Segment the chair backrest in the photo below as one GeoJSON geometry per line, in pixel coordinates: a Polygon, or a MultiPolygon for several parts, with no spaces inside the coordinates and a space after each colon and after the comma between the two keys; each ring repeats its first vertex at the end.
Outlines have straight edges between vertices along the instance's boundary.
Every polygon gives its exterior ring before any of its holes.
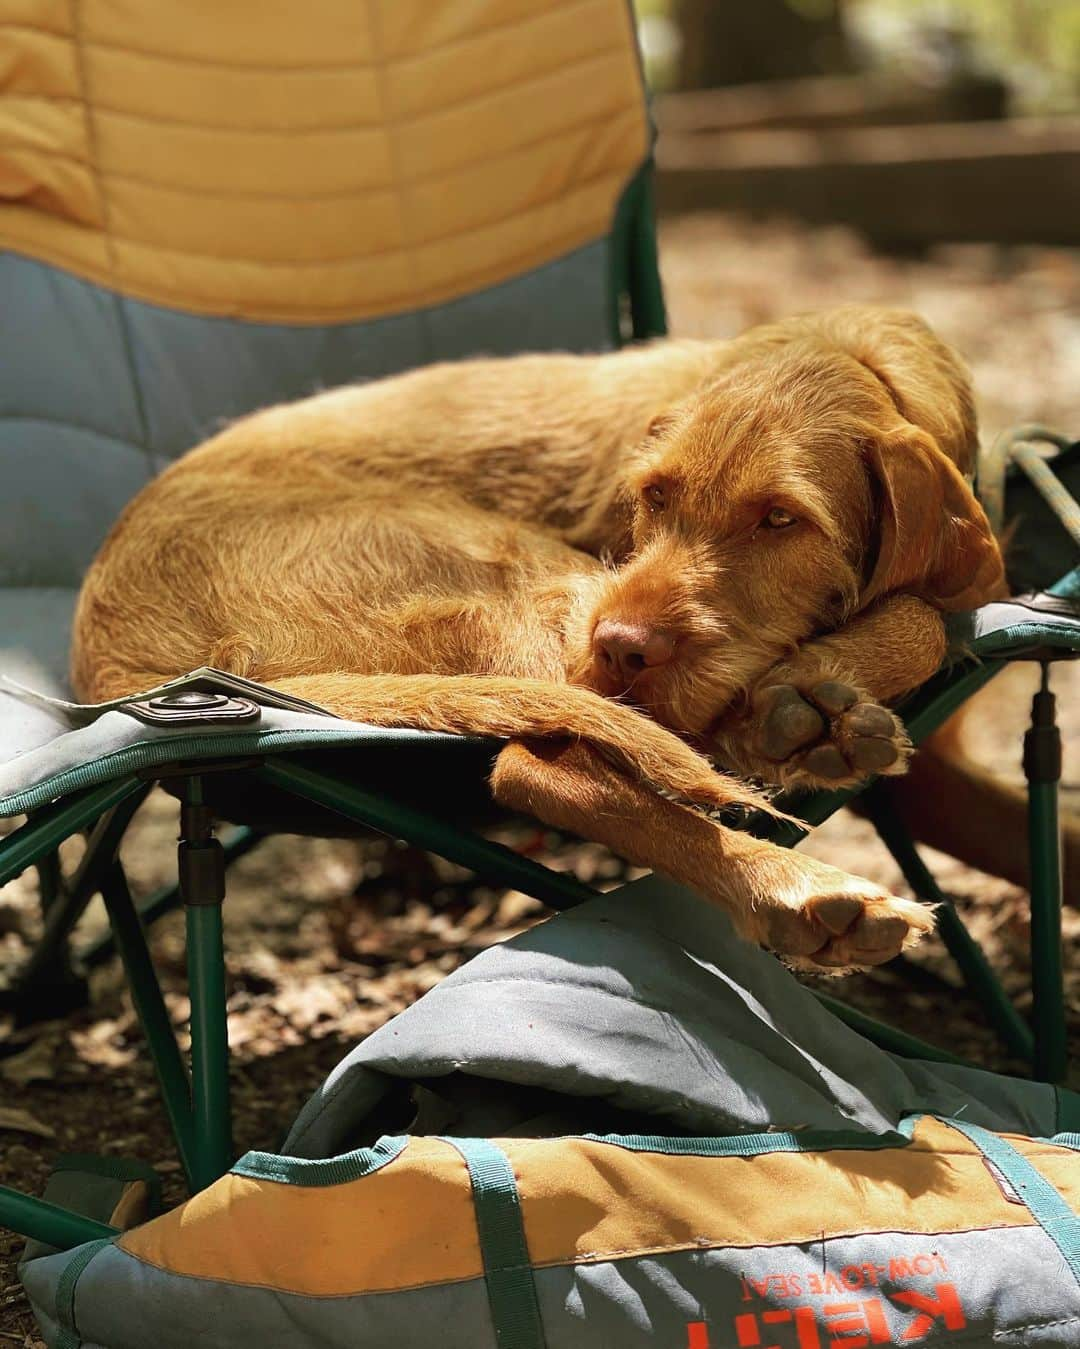
{"type": "Polygon", "coordinates": [[[149,6],[87,0],[71,7],[21,0],[17,23],[5,26],[5,84],[0,139],[0,441],[0,586],[74,587],[120,508],[149,477],[228,418],[326,386],[479,352],[599,348],[664,328],[647,200],[650,135],[632,19],[626,0],[326,0],[311,10],[244,0],[149,6]]]}

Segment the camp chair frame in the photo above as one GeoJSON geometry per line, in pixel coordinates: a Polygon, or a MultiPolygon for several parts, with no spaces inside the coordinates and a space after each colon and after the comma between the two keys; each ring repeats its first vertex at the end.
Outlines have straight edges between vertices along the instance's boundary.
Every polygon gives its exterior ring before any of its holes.
{"type": "MultiPolygon", "coordinates": [[[[88,953],[92,963],[118,951],[144,1033],[187,1183],[193,1192],[211,1183],[232,1165],[222,909],[227,864],[259,843],[258,832],[241,828],[218,842],[204,797],[206,777],[218,771],[246,769],[260,782],[371,829],[443,856],[492,882],[521,890],[557,910],[592,898],[592,888],[425,810],[327,772],[302,753],[245,759],[194,759],[140,771],[66,797],[33,813],[26,823],[0,842],[0,886],[34,865],[41,881],[45,933],[27,965],[19,991],[26,997],[57,995],[68,976],[66,940],[94,894],[103,895],[111,935],[88,953]],[[178,883],[136,906],[116,851],[127,827],[154,782],[164,782],[179,801],[178,883]],[[153,919],[178,903],[184,908],[191,1012],[190,1071],[183,1061],[148,948],[145,929],[153,919]],[[86,853],[69,881],[62,878],[56,853],[59,843],[81,831],[89,831],[86,853]]],[[[1061,880],[1058,859],[1057,784],[1052,774],[1030,777],[1035,1017],[1030,1028],[1011,1004],[976,944],[921,862],[914,845],[889,809],[884,784],[866,793],[871,817],[921,899],[942,904],[940,929],[971,990],[981,998],[1007,1044],[1050,1080],[1060,1076],[1064,1066],[1060,939],[1061,880]]],[[[623,199],[615,232],[622,245],[613,250],[612,327],[617,340],[648,338],[665,332],[648,174],[641,174],[623,199]]],[[[905,709],[909,732],[916,745],[1010,661],[1004,658],[964,664],[926,685],[905,709]]],[[[111,1228],[0,1186],[0,1223],[60,1248],[111,1234],[111,1228]]],[[[822,1000],[846,1022],[894,1052],[938,1061],[961,1062],[955,1056],[871,1019],[831,998],[822,1000]]],[[[856,793],[830,792],[790,803],[809,823],[819,823],[856,793]]],[[[776,842],[797,843],[797,830],[772,830],[776,842]]]]}

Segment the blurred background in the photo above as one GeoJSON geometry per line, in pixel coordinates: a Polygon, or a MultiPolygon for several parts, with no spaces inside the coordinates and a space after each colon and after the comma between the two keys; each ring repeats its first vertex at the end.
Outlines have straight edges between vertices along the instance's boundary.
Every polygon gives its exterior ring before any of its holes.
{"type": "Polygon", "coordinates": [[[951,105],[953,119],[1076,112],[1080,75],[1080,11],[1072,0],[757,0],[752,4],[728,4],[711,0],[633,0],[647,75],[652,88],[661,93],[806,79],[842,81],[866,97],[918,103],[937,108],[936,116],[918,116],[909,120],[951,120],[942,110],[951,105]]]}
{"type": "Polygon", "coordinates": [[[1080,84],[1080,0],[755,0],[751,5],[697,0],[636,0],[639,34],[657,122],[657,193],[661,217],[661,258],[673,333],[723,337],[785,313],[857,300],[916,308],[964,353],[975,372],[984,437],[1032,416],[1070,428],[1080,424],[1080,84]]]}

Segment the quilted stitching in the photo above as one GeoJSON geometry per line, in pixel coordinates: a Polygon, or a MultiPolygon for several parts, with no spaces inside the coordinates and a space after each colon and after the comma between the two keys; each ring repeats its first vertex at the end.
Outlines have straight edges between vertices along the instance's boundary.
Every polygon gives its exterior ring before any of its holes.
{"type": "Polygon", "coordinates": [[[371,318],[437,304],[536,268],[608,232],[619,195],[647,152],[647,128],[631,21],[624,0],[337,0],[322,5],[318,24],[297,24],[293,10],[275,14],[253,0],[224,8],[207,0],[181,7],[140,5],[128,0],[78,0],[68,9],[52,0],[19,0],[5,30],[9,96],[0,107],[0,197],[0,243],[136,297],[198,312],[305,323],[371,318]]]}

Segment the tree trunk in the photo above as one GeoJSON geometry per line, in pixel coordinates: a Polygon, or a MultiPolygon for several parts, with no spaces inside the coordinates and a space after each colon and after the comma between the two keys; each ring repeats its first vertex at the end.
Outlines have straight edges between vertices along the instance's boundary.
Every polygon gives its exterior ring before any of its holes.
{"type": "Polygon", "coordinates": [[[683,38],[679,87],[689,89],[846,72],[852,67],[837,0],[817,19],[792,7],[790,0],[676,0],[674,14],[683,38]]]}

